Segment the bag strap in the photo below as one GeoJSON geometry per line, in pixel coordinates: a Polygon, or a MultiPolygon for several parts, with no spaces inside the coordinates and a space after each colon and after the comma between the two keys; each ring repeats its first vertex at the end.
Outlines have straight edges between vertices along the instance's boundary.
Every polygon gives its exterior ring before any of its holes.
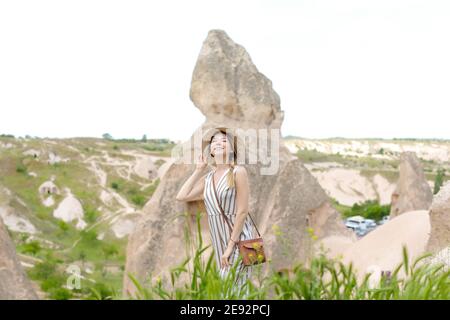
{"type": "MultiPolygon", "coordinates": [[[[213,188],[216,199],[219,205],[220,210],[230,230],[230,237],[232,233],[232,228],[229,221],[224,212],[221,206],[217,193],[214,180],[214,173],[213,173],[211,178],[212,180],[213,188]]],[[[261,237],[261,236],[257,227],[250,214],[250,212],[248,212],[248,214],[253,224],[254,225],[259,237],[261,237]]]]}

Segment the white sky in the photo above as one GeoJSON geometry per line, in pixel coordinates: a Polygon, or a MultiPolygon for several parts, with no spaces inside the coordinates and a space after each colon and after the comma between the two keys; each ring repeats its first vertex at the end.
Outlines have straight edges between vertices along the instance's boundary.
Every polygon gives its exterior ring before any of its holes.
{"type": "Polygon", "coordinates": [[[414,0],[294,1],[230,1],[95,1],[25,1],[0,1],[0,133],[46,137],[100,136],[106,132],[117,138],[140,138],[144,134],[151,138],[187,139],[205,118],[189,99],[190,80],[202,43],[210,29],[224,29],[233,40],[246,48],[259,70],[273,81],[274,88],[281,97],[281,108],[286,112],[281,134],[314,138],[333,137],[391,137],[450,138],[450,60],[450,1],[414,0]]]}

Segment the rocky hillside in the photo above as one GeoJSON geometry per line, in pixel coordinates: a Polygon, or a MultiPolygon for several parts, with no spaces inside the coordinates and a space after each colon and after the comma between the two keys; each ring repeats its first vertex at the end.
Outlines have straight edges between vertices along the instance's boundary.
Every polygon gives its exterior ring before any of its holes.
{"type": "Polygon", "coordinates": [[[167,140],[136,141],[96,139],[92,138],[52,139],[16,138],[4,136],[0,139],[0,216],[12,236],[21,262],[43,297],[57,298],[84,297],[92,295],[91,287],[104,294],[114,290],[119,290],[122,277],[127,236],[133,230],[136,219],[141,215],[141,209],[150,198],[170,163],[170,150],[174,145],[167,140]],[[69,291],[64,289],[65,282],[69,275],[68,267],[79,269],[84,279],[80,290],[69,291]]]}
{"type": "MultiPolygon", "coordinates": [[[[438,140],[392,139],[394,140],[370,139],[307,139],[290,137],[285,139],[286,146],[303,161],[329,195],[343,205],[350,206],[356,203],[376,199],[382,204],[389,204],[399,176],[400,153],[407,151],[415,152],[420,161],[429,184],[433,189],[435,179],[439,170],[444,170],[448,173],[450,168],[450,141],[438,140]]],[[[444,181],[448,179],[448,174],[443,176],[444,181]]]]}
{"type": "MultiPolygon", "coordinates": [[[[105,297],[121,290],[125,261],[125,253],[128,235],[132,232],[143,207],[149,200],[171,163],[170,152],[174,144],[166,140],[120,140],[88,138],[57,139],[19,138],[1,136],[0,141],[0,215],[14,242],[19,259],[40,297],[61,299],[70,298],[105,297]],[[81,288],[77,290],[67,290],[67,280],[73,267],[82,274],[81,288]]],[[[445,169],[448,173],[450,142],[442,141],[324,139],[320,140],[285,138],[284,142],[291,152],[301,160],[326,192],[343,208],[368,200],[378,199],[382,204],[389,204],[396,185],[400,155],[402,151],[416,151],[425,172],[426,178],[432,188],[438,170],[445,169]]]]}

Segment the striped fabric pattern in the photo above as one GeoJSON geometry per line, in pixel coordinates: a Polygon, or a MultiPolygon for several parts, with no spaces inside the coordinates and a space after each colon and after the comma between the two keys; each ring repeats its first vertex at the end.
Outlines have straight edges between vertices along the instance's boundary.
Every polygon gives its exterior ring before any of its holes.
{"type": "MultiPolygon", "coordinates": [[[[209,228],[217,265],[220,269],[220,273],[221,277],[225,277],[229,271],[230,267],[224,268],[220,268],[220,258],[227,247],[230,237],[230,230],[219,208],[219,204],[214,193],[213,184],[214,170],[209,172],[205,179],[204,200],[208,218],[209,228]]],[[[236,217],[236,189],[228,187],[226,177],[231,167],[224,172],[216,185],[217,194],[221,205],[232,227],[233,227],[236,217]]],[[[241,287],[251,275],[252,266],[244,266],[241,260],[237,270],[237,279],[236,284],[241,287]]],[[[240,236],[240,240],[253,239],[252,226],[249,216],[247,216],[240,236]]],[[[232,266],[239,256],[239,250],[236,245],[229,260],[232,266]]],[[[236,172],[237,167],[235,167],[232,173],[236,172]]]]}

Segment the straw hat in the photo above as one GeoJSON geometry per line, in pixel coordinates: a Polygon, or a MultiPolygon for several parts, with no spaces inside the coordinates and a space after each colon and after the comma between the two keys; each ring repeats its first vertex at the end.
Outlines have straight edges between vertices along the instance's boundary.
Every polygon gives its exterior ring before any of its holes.
{"type": "Polygon", "coordinates": [[[242,140],[238,137],[233,129],[221,126],[223,127],[215,127],[207,129],[204,133],[202,137],[202,153],[206,158],[208,163],[214,162],[211,153],[210,146],[210,142],[212,138],[215,134],[219,132],[223,132],[227,134],[231,141],[232,146],[234,154],[235,161],[237,161],[237,154],[238,146],[243,145],[242,140]]]}

